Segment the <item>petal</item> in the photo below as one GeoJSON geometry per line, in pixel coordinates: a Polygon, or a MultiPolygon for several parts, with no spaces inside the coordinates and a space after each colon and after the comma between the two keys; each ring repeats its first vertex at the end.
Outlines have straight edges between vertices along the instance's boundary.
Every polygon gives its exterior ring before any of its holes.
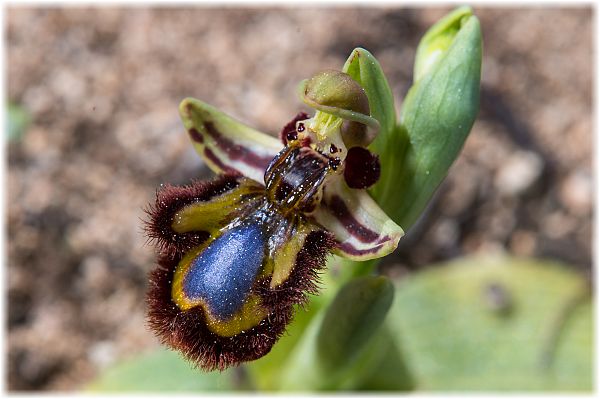
{"type": "Polygon", "coordinates": [[[394,251],[404,233],[401,227],[392,221],[369,195],[365,190],[350,189],[341,177],[336,176],[324,187],[323,198],[320,205],[312,216],[324,228],[335,235],[338,245],[333,253],[350,259],[362,261],[382,257],[394,251]]]}
{"type": "Polygon", "coordinates": [[[283,146],[278,139],[253,129],[239,122],[209,105],[193,98],[186,98],[181,103],[179,109],[183,123],[197,152],[201,155],[209,167],[216,173],[239,173],[256,181],[263,183],[265,169],[283,146]]]}

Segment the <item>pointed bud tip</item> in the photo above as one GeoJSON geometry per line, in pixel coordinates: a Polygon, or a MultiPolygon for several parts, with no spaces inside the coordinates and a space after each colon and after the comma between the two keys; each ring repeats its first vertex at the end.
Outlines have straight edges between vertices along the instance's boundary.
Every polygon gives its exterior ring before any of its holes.
{"type": "Polygon", "coordinates": [[[429,29],[423,37],[418,46],[414,69],[414,82],[419,80],[432,69],[435,64],[439,61],[448,50],[453,43],[460,30],[464,28],[467,23],[474,18],[471,7],[465,6],[456,9],[444,17],[429,29]]]}

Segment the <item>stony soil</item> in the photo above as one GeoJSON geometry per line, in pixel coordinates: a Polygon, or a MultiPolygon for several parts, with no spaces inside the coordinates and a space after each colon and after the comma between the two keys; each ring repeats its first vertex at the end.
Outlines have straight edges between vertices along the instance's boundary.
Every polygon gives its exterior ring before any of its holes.
{"type": "MultiPolygon", "coordinates": [[[[380,60],[394,91],[398,109],[411,81],[414,52],[421,34],[449,9],[361,8],[308,9],[228,8],[29,8],[12,6],[6,11],[8,98],[30,112],[33,121],[21,139],[8,144],[7,203],[8,241],[8,389],[13,390],[77,390],[104,368],[122,358],[158,344],[144,326],[144,297],[146,274],[153,266],[153,253],[141,233],[142,208],[151,201],[160,182],[180,183],[211,175],[193,151],[178,119],[177,105],[186,95],[200,98],[257,128],[274,134],[303,107],[295,96],[295,84],[321,69],[340,68],[350,51],[359,45],[368,49],[380,60]]],[[[399,250],[385,261],[383,271],[397,278],[442,260],[469,254],[494,251],[562,260],[585,274],[591,270],[592,170],[592,12],[590,8],[476,8],[483,27],[484,55],[481,112],[463,151],[421,222],[405,237],[399,250]]]]}

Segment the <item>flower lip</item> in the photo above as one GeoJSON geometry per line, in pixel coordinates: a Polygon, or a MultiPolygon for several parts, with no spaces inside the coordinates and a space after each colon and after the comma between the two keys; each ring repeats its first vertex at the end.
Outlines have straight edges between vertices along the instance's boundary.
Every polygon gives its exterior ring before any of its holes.
{"type": "MultiPolygon", "coordinates": [[[[191,186],[175,188],[168,186],[158,192],[155,205],[149,209],[148,231],[154,234],[152,239],[162,251],[158,268],[151,273],[148,297],[148,319],[151,326],[164,343],[179,350],[190,360],[206,370],[221,369],[264,356],[277,340],[291,319],[293,306],[306,302],[308,293],[316,293],[319,272],[324,266],[325,258],[337,244],[331,234],[305,218],[287,218],[267,201],[265,187],[243,177],[225,175],[211,182],[195,182],[191,186]]],[[[299,153],[312,149],[298,148],[299,153]]]]}
{"type": "Polygon", "coordinates": [[[146,299],[148,308],[148,324],[160,339],[162,343],[180,351],[184,356],[194,364],[207,371],[216,370],[221,370],[238,365],[243,362],[257,359],[267,354],[278,339],[283,333],[292,316],[292,310],[291,306],[277,308],[259,324],[232,337],[224,337],[208,329],[206,314],[201,307],[196,307],[183,311],[173,304],[171,296],[171,283],[179,258],[160,257],[158,262],[159,266],[149,274],[149,288],[146,299]]]}

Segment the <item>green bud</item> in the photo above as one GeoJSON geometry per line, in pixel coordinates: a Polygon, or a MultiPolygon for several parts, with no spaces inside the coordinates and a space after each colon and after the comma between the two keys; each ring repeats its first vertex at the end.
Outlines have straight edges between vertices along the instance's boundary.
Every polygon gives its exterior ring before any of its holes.
{"type": "Polygon", "coordinates": [[[453,11],[440,20],[432,27],[428,31],[421,40],[416,51],[416,57],[414,67],[414,81],[416,82],[430,70],[441,58],[451,45],[464,23],[466,23],[472,14],[472,10],[469,6],[464,6],[453,11]]]}
{"type": "Polygon", "coordinates": [[[482,46],[479,20],[471,14],[470,9],[461,8],[442,20],[428,31],[419,47],[420,51],[415,69],[416,78],[403,103],[399,124],[391,134],[379,136],[376,142],[382,168],[380,180],[369,192],[390,217],[406,231],[412,226],[422,212],[459,153],[478,113],[482,46]]]}
{"type": "Polygon", "coordinates": [[[317,339],[318,354],[322,364],[333,370],[349,364],[355,359],[366,343],[382,324],[393,300],[394,290],[393,286],[389,279],[383,276],[365,276],[352,280],[340,290],[329,307],[321,325],[317,339]]]}
{"type": "Polygon", "coordinates": [[[363,369],[379,364],[384,358],[388,348],[380,346],[377,338],[381,337],[384,320],[393,301],[394,291],[393,284],[385,277],[365,276],[352,280],[341,288],[329,306],[323,309],[314,317],[300,341],[289,356],[283,367],[279,388],[283,390],[308,391],[350,389],[356,388],[368,374],[363,369]]]}

